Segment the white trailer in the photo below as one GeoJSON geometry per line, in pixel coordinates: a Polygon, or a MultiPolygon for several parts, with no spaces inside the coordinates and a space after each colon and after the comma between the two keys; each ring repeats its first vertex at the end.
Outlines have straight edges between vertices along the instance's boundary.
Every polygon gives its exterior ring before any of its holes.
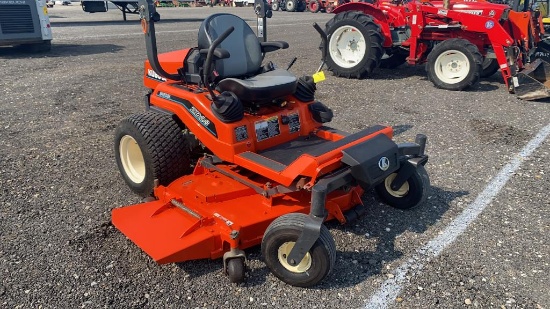
{"type": "Polygon", "coordinates": [[[46,0],[0,0],[0,46],[10,45],[13,46],[20,46],[31,51],[49,51],[51,47],[52,33],[46,5],[46,0]]]}

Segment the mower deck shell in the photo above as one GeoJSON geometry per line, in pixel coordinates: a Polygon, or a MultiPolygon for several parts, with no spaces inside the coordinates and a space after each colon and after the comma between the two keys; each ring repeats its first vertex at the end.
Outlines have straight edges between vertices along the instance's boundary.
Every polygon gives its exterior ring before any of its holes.
{"type": "MultiPolygon", "coordinates": [[[[311,194],[303,190],[266,197],[256,193],[253,189],[223,174],[203,168],[199,166],[192,175],[183,176],[166,187],[160,186],[155,189],[155,195],[159,200],[113,209],[112,214],[112,221],[114,225],[158,263],[170,263],[209,258],[214,259],[219,258],[232,248],[245,249],[259,244],[268,225],[275,219],[287,213],[309,213],[311,194]],[[171,200],[175,200],[184,207],[177,207],[171,200]]],[[[331,192],[327,197],[328,220],[335,219],[345,222],[343,212],[361,203],[360,197],[364,190],[356,186],[346,191],[338,190],[331,192]]],[[[260,186],[268,180],[256,175],[253,180],[242,175],[243,179],[260,186]]],[[[239,169],[235,166],[225,166],[229,169],[239,169]]]]}

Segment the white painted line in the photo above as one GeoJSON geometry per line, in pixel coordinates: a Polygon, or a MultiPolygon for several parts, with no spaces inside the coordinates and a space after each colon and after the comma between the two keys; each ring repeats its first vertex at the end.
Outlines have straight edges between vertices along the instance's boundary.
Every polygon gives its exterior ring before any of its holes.
{"type": "Polygon", "coordinates": [[[420,273],[422,269],[430,259],[436,257],[447,247],[455,241],[457,237],[461,235],[495,197],[513,175],[525,159],[531,155],[550,134],[550,123],[538,132],[536,136],[505,166],[501,170],[489,183],[483,192],[456,218],[436,237],[431,240],[423,247],[416,252],[413,256],[403,263],[393,272],[394,277],[383,282],[381,287],[371,297],[364,308],[386,308],[392,305],[406,283],[407,276],[411,277],[420,273]]]}

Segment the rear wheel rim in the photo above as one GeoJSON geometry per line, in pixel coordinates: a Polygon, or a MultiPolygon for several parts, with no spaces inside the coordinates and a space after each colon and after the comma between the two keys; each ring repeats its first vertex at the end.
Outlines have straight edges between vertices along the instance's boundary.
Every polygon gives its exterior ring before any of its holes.
{"type": "Polygon", "coordinates": [[[447,50],[439,55],[435,61],[434,68],[437,77],[443,82],[450,84],[455,84],[460,82],[464,80],[468,75],[471,69],[470,62],[465,54],[457,50],[447,50]]]}
{"type": "Polygon", "coordinates": [[[121,138],[119,147],[120,155],[120,159],[125,173],[132,182],[136,183],[140,183],[144,181],[145,177],[145,162],[142,151],[137,142],[131,135],[125,135],[121,138]]]}
{"type": "Polygon", "coordinates": [[[329,50],[333,61],[339,66],[343,68],[351,68],[359,64],[364,57],[366,50],[365,45],[366,47],[365,39],[362,33],[356,27],[350,26],[341,26],[331,36],[329,43],[329,50]]]}
{"type": "Polygon", "coordinates": [[[290,265],[287,261],[288,256],[295,244],[295,242],[286,242],[281,245],[278,250],[278,259],[281,265],[286,269],[291,272],[296,273],[303,273],[307,271],[311,268],[312,260],[310,253],[308,251],[304,257],[298,264],[294,266],[290,265]]]}

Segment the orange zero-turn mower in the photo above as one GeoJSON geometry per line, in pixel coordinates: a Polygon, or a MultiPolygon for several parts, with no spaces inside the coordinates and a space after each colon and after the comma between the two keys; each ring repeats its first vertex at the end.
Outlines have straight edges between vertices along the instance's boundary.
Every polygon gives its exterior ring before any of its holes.
{"type": "Polygon", "coordinates": [[[328,275],[334,266],[336,251],[334,240],[322,222],[335,219],[343,224],[356,218],[365,211],[361,198],[364,190],[374,188],[383,201],[394,207],[405,209],[413,207],[425,201],[429,179],[424,167],[428,159],[424,152],[426,137],[419,134],[414,143],[395,144],[392,140],[393,128],[378,125],[350,134],[326,126],[333,116],[332,111],[313,97],[316,87],[311,76],[298,79],[288,71],[262,62],[266,53],[289,47],[286,42],[265,40],[265,19],[271,13],[264,0],[258,0],[255,7],[262,36],[257,36],[243,19],[224,13],[214,14],[203,21],[198,32],[198,47],[157,54],[154,24],[161,19],[151,0],[139,0],[140,11],[145,34],[148,58],[145,64],[144,85],[152,90],[146,97],[146,111],[123,120],[116,129],[115,146],[117,164],[123,177],[132,190],[146,197],[143,203],[117,208],[112,211],[112,223],[159,264],[223,257],[224,270],[232,282],[244,281],[246,257],[244,249],[261,244],[263,259],[274,275],[288,284],[305,287],[315,285],[328,275]]]}

